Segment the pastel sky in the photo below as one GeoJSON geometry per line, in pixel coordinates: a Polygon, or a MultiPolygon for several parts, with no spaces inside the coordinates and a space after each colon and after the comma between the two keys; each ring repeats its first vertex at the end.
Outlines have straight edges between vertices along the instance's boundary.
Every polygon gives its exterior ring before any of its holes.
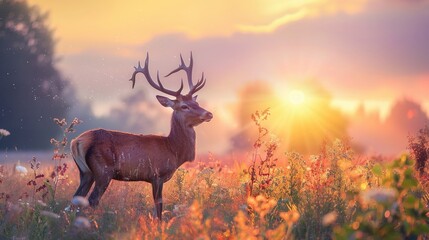
{"type": "MultiPolygon", "coordinates": [[[[59,67],[77,90],[80,99],[89,102],[97,115],[106,115],[112,107],[119,105],[122,98],[136,92],[128,81],[138,60],[143,61],[148,51],[151,58],[150,65],[154,75],[157,69],[163,74],[177,67],[179,52],[187,59],[191,50],[194,55],[194,74],[196,78],[203,70],[207,78],[207,86],[199,93],[201,101],[219,113],[225,126],[234,117],[226,112],[226,106],[236,101],[238,91],[249,81],[262,80],[274,87],[280,96],[292,90],[297,83],[310,79],[315,79],[332,94],[334,105],[349,113],[353,113],[362,102],[367,110],[380,111],[382,118],[386,116],[395,100],[406,97],[420,103],[425,111],[429,111],[429,1],[419,0],[302,0],[280,1],[276,0],[198,1],[189,0],[183,1],[123,1],[105,0],[83,1],[29,0],[31,4],[39,6],[43,12],[50,12],[49,24],[55,31],[55,36],[58,40],[57,54],[60,58],[59,67]]],[[[157,94],[142,78],[136,84],[136,88],[144,89],[149,98],[157,94]]],[[[164,79],[166,85],[173,88],[178,86],[174,79],[164,79]]]]}

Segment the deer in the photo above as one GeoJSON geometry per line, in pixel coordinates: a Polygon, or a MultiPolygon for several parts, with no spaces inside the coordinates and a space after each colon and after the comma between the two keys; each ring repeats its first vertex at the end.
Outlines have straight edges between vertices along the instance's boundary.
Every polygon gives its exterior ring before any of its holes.
{"type": "Polygon", "coordinates": [[[186,74],[189,87],[189,93],[183,95],[183,78],[179,89],[175,91],[165,88],[159,78],[159,70],[157,74],[157,84],[153,80],[149,71],[149,54],[147,53],[144,68],[139,62],[130,80],[134,89],[137,74],[142,73],[150,85],[155,89],[174,98],[157,95],[157,99],[162,106],[172,108],[171,127],[168,136],[148,135],[101,129],[88,130],[71,141],[71,148],[72,156],[79,170],[80,176],[80,185],[73,196],[86,197],[95,181],[95,185],[88,199],[90,206],[94,208],[99,204],[100,199],[106,190],[111,180],[128,181],[143,181],[151,184],[157,220],[162,221],[162,213],[163,203],[162,196],[163,184],[171,179],[176,170],[184,163],[194,161],[196,153],[196,133],[194,127],[204,122],[209,122],[213,117],[212,113],[199,106],[196,93],[204,87],[206,82],[203,71],[201,78],[194,85],[192,77],[193,60],[191,51],[189,66],[185,64],[181,54],[179,67],[165,76],[166,77],[183,70],[186,74]]]}

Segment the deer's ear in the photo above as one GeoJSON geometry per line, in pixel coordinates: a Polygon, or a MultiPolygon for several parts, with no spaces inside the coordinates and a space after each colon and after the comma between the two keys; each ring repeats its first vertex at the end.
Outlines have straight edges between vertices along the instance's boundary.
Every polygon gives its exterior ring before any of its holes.
{"type": "Polygon", "coordinates": [[[196,101],[198,96],[199,95],[196,95],[192,97],[194,101],[196,101]]]}
{"type": "Polygon", "coordinates": [[[174,105],[174,101],[166,97],[157,95],[156,97],[162,106],[163,105],[165,107],[173,107],[174,105]]]}

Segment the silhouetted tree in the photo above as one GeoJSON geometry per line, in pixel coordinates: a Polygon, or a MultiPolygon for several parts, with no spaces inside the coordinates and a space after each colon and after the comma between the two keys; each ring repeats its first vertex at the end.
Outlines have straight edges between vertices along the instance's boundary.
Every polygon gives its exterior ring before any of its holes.
{"type": "Polygon", "coordinates": [[[422,108],[421,104],[413,100],[406,98],[402,98],[404,99],[397,100],[393,105],[390,113],[386,119],[385,124],[392,128],[396,128],[401,130],[405,134],[409,134],[409,133],[418,131],[420,127],[425,125],[429,120],[426,114],[422,108]]]}
{"type": "Polygon", "coordinates": [[[67,94],[67,83],[56,68],[54,50],[55,43],[52,31],[46,25],[47,14],[41,14],[37,7],[27,5],[27,1],[4,0],[0,2],[0,127],[9,130],[12,134],[7,138],[3,139],[0,146],[2,150],[6,148],[33,149],[43,148],[49,146],[49,139],[57,135],[60,130],[53,124],[52,117],[65,117],[69,106],[67,94]]]}

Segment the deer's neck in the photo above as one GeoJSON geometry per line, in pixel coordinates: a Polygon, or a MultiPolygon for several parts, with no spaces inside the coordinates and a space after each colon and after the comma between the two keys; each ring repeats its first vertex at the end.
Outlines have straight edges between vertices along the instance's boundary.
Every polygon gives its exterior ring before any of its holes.
{"type": "Polygon", "coordinates": [[[195,158],[195,144],[196,136],[195,131],[192,127],[186,126],[184,122],[180,121],[175,113],[173,113],[171,124],[171,130],[168,139],[172,150],[177,157],[179,165],[180,165],[187,161],[193,161],[195,158]]]}

